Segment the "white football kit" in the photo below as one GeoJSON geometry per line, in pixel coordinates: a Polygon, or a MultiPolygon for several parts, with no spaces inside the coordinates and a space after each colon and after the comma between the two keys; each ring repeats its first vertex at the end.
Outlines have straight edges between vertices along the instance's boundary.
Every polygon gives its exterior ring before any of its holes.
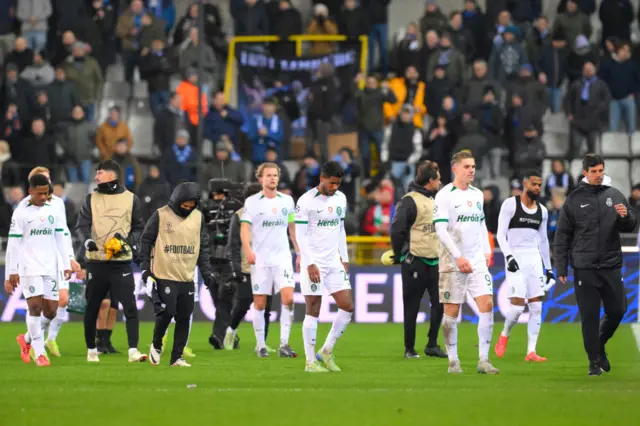
{"type": "Polygon", "coordinates": [[[493,288],[492,279],[487,267],[485,255],[491,253],[483,208],[483,195],[481,191],[471,185],[465,190],[461,190],[450,183],[442,188],[435,197],[434,222],[438,236],[441,242],[439,268],[440,272],[439,289],[441,303],[460,304],[465,303],[467,291],[473,299],[479,296],[493,294],[493,288]],[[460,257],[464,257],[470,262],[473,272],[469,274],[459,272],[455,260],[460,257]]]}
{"type": "Polygon", "coordinates": [[[348,256],[344,223],[347,207],[347,201],[345,195],[339,191],[329,197],[322,195],[317,188],[313,188],[301,196],[296,207],[295,219],[296,225],[296,236],[301,252],[301,270],[300,277],[301,293],[306,296],[323,296],[323,286],[330,295],[339,291],[351,289],[350,282],[342,262],[349,262],[348,256]],[[312,283],[309,277],[307,267],[314,263],[320,270],[320,283],[312,283]]]}
{"type": "Polygon", "coordinates": [[[44,296],[47,300],[58,300],[60,279],[64,270],[70,270],[70,260],[64,235],[66,224],[63,218],[59,216],[58,211],[48,203],[40,207],[35,206],[28,203],[25,207],[18,207],[14,212],[12,218],[6,257],[8,274],[18,274],[24,297],[44,296]]]}
{"type": "Polygon", "coordinates": [[[288,234],[288,227],[294,218],[294,200],[288,195],[278,192],[275,198],[268,198],[261,192],[246,198],[240,222],[251,224],[251,245],[256,257],[255,265],[251,265],[251,274],[252,290],[254,295],[271,295],[284,287],[295,287],[293,266],[288,234]]]}
{"type": "Polygon", "coordinates": [[[505,258],[511,254],[519,265],[519,270],[514,273],[506,271],[506,280],[509,287],[509,297],[528,299],[544,296],[545,273],[542,268],[551,269],[549,246],[547,232],[548,210],[538,202],[534,209],[529,209],[522,204],[519,197],[510,197],[503,202],[500,210],[497,235],[497,241],[505,258]]]}

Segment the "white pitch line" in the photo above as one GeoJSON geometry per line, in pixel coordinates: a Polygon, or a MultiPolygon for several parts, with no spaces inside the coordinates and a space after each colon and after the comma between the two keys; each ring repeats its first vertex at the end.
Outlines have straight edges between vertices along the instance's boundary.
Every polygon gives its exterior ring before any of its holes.
{"type": "Polygon", "coordinates": [[[636,323],[631,325],[633,333],[636,343],[636,345],[639,351],[640,351],[640,323],[636,323]]]}

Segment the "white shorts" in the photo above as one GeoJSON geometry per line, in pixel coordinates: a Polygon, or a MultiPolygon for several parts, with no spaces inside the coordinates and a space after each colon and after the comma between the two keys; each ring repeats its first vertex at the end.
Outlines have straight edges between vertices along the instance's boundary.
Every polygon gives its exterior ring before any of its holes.
{"type": "Polygon", "coordinates": [[[348,275],[342,265],[330,267],[319,267],[320,273],[320,283],[312,283],[309,277],[307,267],[306,265],[301,265],[300,282],[301,292],[303,296],[323,296],[323,287],[329,294],[333,294],[343,290],[351,290],[351,286],[348,275]]]}
{"type": "Polygon", "coordinates": [[[506,271],[506,281],[509,287],[508,298],[515,298],[532,299],[534,298],[544,296],[543,286],[545,282],[545,277],[542,262],[539,256],[528,254],[530,255],[523,255],[518,256],[514,255],[519,265],[519,270],[514,273],[506,271]]]}
{"type": "Polygon", "coordinates": [[[59,287],[60,281],[49,276],[29,276],[27,277],[20,277],[20,281],[24,298],[27,299],[38,296],[44,296],[44,299],[59,301],[59,287]]]}
{"type": "Polygon", "coordinates": [[[439,298],[441,303],[458,304],[462,304],[466,302],[466,298],[467,292],[474,299],[480,296],[493,294],[493,285],[491,275],[486,268],[479,270],[475,270],[469,274],[465,274],[461,272],[441,272],[439,275],[439,298]]]}
{"type": "Polygon", "coordinates": [[[292,266],[258,266],[252,265],[250,275],[251,273],[252,293],[255,295],[267,295],[269,296],[279,292],[283,288],[287,287],[291,288],[295,288],[294,274],[292,266]]]}
{"type": "Polygon", "coordinates": [[[60,284],[59,287],[60,290],[69,290],[69,281],[63,280],[61,280],[59,284],[60,284]]]}

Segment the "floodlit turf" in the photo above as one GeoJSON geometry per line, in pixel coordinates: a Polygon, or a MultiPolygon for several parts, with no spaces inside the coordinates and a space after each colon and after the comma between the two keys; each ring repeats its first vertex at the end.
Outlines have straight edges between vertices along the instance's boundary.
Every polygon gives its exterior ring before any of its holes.
{"type": "MultiPolygon", "coordinates": [[[[39,368],[21,362],[15,336],[25,328],[22,324],[0,324],[0,425],[80,425],[84,426],[175,425],[288,425],[469,425],[549,426],[556,425],[633,425],[640,423],[640,358],[630,326],[622,326],[609,346],[612,372],[601,377],[588,377],[579,325],[543,324],[538,353],[549,358],[549,363],[532,365],[523,361],[526,344],[526,324],[515,328],[505,359],[492,358],[502,373],[498,376],[482,376],[475,372],[477,356],[475,325],[463,324],[460,330],[460,353],[464,374],[457,376],[447,375],[447,360],[424,358],[409,361],[402,358],[402,325],[351,325],[339,342],[335,354],[342,373],[305,374],[300,323],[294,327],[292,345],[302,356],[297,359],[257,359],[252,352],[254,339],[250,324],[242,324],[240,332],[242,348],[237,352],[212,351],[206,339],[211,327],[205,323],[195,324],[190,345],[197,354],[190,369],[169,368],[166,355],[161,366],[127,363],[124,325],[118,323],[113,342],[124,354],[103,356],[97,365],[87,365],[81,323],[66,324],[58,338],[63,358],[53,359],[50,368],[39,368]]],[[[142,324],[140,350],[147,351],[152,329],[151,324],[142,324]]],[[[278,325],[274,324],[268,341],[275,347],[278,337],[278,325]]],[[[317,341],[323,342],[330,325],[321,324],[317,341]]],[[[421,351],[424,340],[420,337],[417,350],[421,351]]],[[[503,324],[496,324],[496,337],[503,324]]]]}

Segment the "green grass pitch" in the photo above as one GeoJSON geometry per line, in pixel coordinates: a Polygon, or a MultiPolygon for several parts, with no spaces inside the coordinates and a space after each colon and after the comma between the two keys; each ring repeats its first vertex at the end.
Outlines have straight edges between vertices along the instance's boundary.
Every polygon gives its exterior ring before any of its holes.
{"type": "MultiPolygon", "coordinates": [[[[502,373],[497,376],[486,376],[475,373],[477,356],[475,324],[462,324],[460,330],[460,357],[465,374],[454,376],[447,374],[447,360],[436,359],[405,360],[402,356],[402,326],[395,324],[351,324],[336,347],[336,358],[343,371],[339,373],[305,374],[300,323],[292,330],[292,345],[302,356],[296,359],[257,359],[252,351],[254,339],[250,324],[243,323],[240,330],[241,349],[237,351],[213,351],[207,343],[210,324],[195,323],[190,343],[197,355],[191,368],[169,368],[166,354],[160,366],[127,363],[125,330],[122,322],[117,325],[112,341],[124,354],[103,356],[99,364],[87,364],[81,324],[73,323],[64,325],[59,338],[63,358],[53,358],[51,368],[39,368],[21,362],[15,336],[24,331],[24,324],[0,324],[0,425],[80,425],[84,426],[175,425],[312,425],[460,425],[469,426],[635,425],[640,424],[640,358],[630,325],[622,326],[608,348],[613,371],[600,377],[588,377],[579,324],[543,324],[538,352],[550,360],[544,364],[528,364],[523,361],[526,347],[526,325],[520,325],[514,330],[506,356],[502,360],[491,357],[502,373]]],[[[141,326],[140,349],[147,352],[153,325],[144,322],[141,326]]],[[[323,342],[331,325],[320,324],[317,341],[323,342]]],[[[268,341],[277,347],[278,324],[273,324],[268,341]]],[[[421,351],[425,337],[419,337],[417,349],[421,351]]],[[[496,324],[494,341],[503,325],[496,324]]],[[[420,325],[419,333],[426,332],[425,325],[420,325]]]]}

